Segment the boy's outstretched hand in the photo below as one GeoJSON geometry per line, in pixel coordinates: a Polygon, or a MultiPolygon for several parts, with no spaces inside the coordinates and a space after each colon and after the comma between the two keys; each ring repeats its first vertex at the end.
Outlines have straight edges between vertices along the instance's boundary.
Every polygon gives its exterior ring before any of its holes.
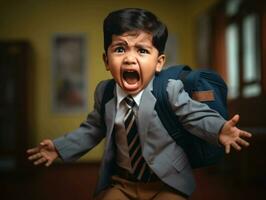
{"type": "Polygon", "coordinates": [[[34,165],[45,164],[46,167],[50,166],[55,159],[59,156],[52,141],[49,139],[45,139],[47,140],[43,140],[37,147],[30,149],[27,150],[28,156],[29,154],[28,159],[32,161],[33,161],[34,165]]]}
{"type": "Polygon", "coordinates": [[[242,146],[245,147],[249,146],[249,143],[243,139],[242,138],[244,137],[249,138],[252,136],[251,133],[247,132],[237,128],[236,125],[238,123],[239,119],[239,115],[234,115],[231,119],[226,122],[220,132],[219,137],[219,142],[225,146],[225,151],[227,154],[231,152],[230,151],[231,146],[237,150],[241,150],[242,146]]]}

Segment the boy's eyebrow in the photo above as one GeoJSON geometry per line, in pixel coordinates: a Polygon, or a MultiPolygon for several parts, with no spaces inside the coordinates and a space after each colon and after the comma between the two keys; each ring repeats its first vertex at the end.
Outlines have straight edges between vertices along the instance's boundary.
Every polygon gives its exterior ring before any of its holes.
{"type": "Polygon", "coordinates": [[[120,46],[121,45],[126,46],[129,44],[125,41],[116,41],[112,43],[111,42],[111,46],[120,46]]]}
{"type": "MultiPolygon", "coordinates": [[[[111,46],[111,47],[120,46],[128,46],[128,43],[125,41],[116,41],[112,43],[111,46]]],[[[153,47],[151,45],[144,43],[143,43],[139,42],[141,43],[137,43],[134,45],[138,48],[146,48],[150,49],[153,47]]]]}
{"type": "Polygon", "coordinates": [[[137,43],[135,46],[139,48],[145,48],[152,49],[152,46],[148,44],[142,43],[137,43]]]}

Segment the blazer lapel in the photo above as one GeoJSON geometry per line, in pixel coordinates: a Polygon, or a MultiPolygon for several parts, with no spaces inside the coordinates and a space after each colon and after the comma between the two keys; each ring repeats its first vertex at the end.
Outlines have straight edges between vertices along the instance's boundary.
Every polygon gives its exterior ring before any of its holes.
{"type": "Polygon", "coordinates": [[[141,99],[139,108],[138,113],[138,130],[140,134],[141,132],[140,136],[142,143],[143,146],[143,140],[144,142],[147,135],[148,126],[152,117],[153,112],[156,101],[156,99],[153,95],[151,91],[152,91],[152,82],[154,81],[151,81],[144,91],[142,96],[141,99]]]}
{"type": "Polygon", "coordinates": [[[116,96],[114,93],[114,98],[113,98],[109,101],[106,103],[105,108],[105,121],[107,130],[106,131],[106,137],[107,141],[109,141],[113,131],[115,119],[116,109],[116,96]]]}

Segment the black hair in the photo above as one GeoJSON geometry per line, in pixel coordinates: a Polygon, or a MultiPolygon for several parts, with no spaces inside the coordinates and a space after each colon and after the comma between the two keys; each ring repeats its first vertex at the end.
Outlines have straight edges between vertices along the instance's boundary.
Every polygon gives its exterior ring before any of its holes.
{"type": "Polygon", "coordinates": [[[149,33],[151,33],[153,38],[152,42],[155,47],[159,52],[159,54],[163,54],[168,35],[168,31],[166,25],[159,21],[155,15],[149,11],[143,9],[135,8],[126,8],[111,12],[105,19],[103,24],[104,38],[104,49],[106,53],[107,50],[112,41],[112,35],[121,35],[126,32],[135,31],[143,31],[149,33]]]}

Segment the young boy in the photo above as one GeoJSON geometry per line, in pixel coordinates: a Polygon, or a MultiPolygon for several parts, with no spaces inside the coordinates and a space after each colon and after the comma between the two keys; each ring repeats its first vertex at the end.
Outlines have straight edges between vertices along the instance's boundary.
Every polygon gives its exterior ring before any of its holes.
{"type": "MultiPolygon", "coordinates": [[[[105,52],[103,57],[106,68],[112,75],[116,82],[113,99],[106,103],[105,116],[101,116],[101,103],[107,80],[99,83],[95,92],[95,104],[93,110],[77,130],[52,141],[48,139],[41,142],[39,146],[28,150],[29,158],[35,165],[42,164],[50,166],[55,159],[59,157],[65,161],[76,160],[98,144],[102,139],[106,137],[106,144],[100,171],[99,181],[96,191],[97,199],[111,200],[116,199],[154,199],[159,200],[172,199],[185,199],[190,196],[195,187],[195,183],[190,165],[184,152],[169,135],[162,125],[154,108],[156,100],[152,93],[152,84],[155,73],[159,73],[163,66],[165,61],[164,49],[168,34],[166,26],[159,21],[151,12],[141,9],[123,9],[109,13],[104,22],[104,46],[105,52]]],[[[169,80],[167,90],[171,106],[185,128],[193,134],[217,145],[221,144],[225,146],[226,153],[230,152],[231,146],[237,150],[250,145],[241,137],[251,137],[250,133],[240,130],[235,126],[239,119],[237,114],[227,122],[218,113],[212,110],[206,105],[192,100],[183,89],[183,83],[179,80],[169,80]]]]}

